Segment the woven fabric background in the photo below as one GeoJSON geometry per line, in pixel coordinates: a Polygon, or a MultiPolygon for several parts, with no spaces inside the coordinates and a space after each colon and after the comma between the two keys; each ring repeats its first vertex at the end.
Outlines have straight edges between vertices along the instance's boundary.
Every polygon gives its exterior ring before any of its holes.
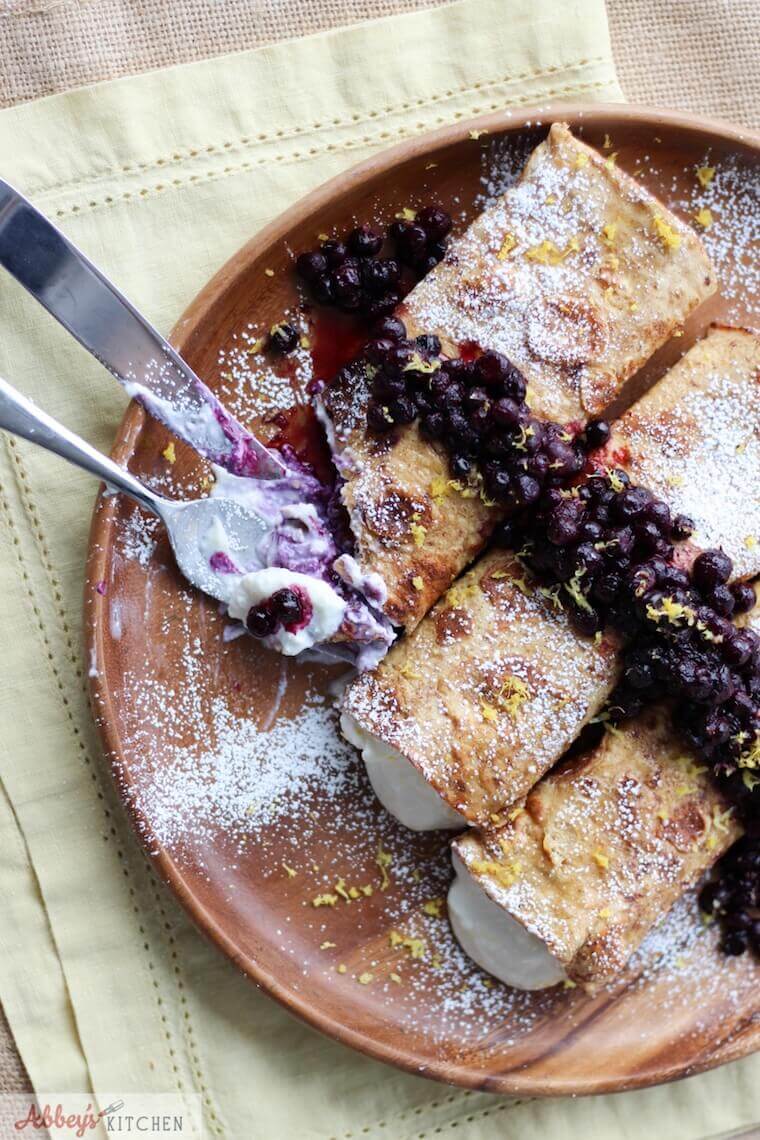
{"type": "MultiPolygon", "coordinates": [[[[85,84],[318,32],[338,25],[441,4],[444,0],[150,0],[0,0],[0,106],[6,106],[85,84]]],[[[760,22],[756,0],[608,0],[609,21],[618,75],[628,99],[720,116],[752,127],[760,125],[760,22]]]]}
{"type": "MultiPolygon", "coordinates": [[[[444,0],[149,0],[0,0],[0,108],[86,84],[319,32],[335,26],[441,4],[444,0]]],[[[760,25],[756,0],[607,0],[611,35],[619,78],[628,100],[720,116],[751,127],[760,126],[760,25]]],[[[4,1018],[0,1011],[0,1093],[31,1089],[4,1018]]]]}

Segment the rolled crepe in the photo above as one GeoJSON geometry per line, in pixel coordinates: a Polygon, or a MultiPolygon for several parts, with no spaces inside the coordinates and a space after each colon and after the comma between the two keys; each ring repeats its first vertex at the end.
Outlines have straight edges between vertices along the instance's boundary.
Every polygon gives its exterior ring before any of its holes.
{"type": "Polygon", "coordinates": [[[448,908],[453,930],[466,953],[496,977],[521,988],[540,988],[566,978],[592,989],[619,973],[651,927],[667,912],[675,900],[707,870],[741,833],[732,810],[707,773],[682,746],[671,729],[666,711],[656,706],[612,734],[606,734],[597,748],[569,761],[541,781],[501,827],[464,834],[452,843],[456,876],[449,893],[448,908]]]}
{"type": "MultiPolygon", "coordinates": [[[[698,237],[637,183],[572,135],[567,127],[556,123],[531,156],[520,180],[487,209],[451,247],[444,260],[408,295],[399,311],[411,336],[421,332],[438,334],[447,353],[457,356],[465,344],[504,352],[526,375],[533,414],[565,423],[602,414],[637,369],[715,287],[713,270],[698,237]]],[[[362,572],[379,572],[389,590],[384,612],[394,624],[412,630],[434,602],[484,545],[500,514],[479,499],[448,493],[448,460],[444,450],[422,439],[415,424],[379,437],[366,431],[367,380],[360,368],[348,368],[324,391],[319,408],[343,483],[341,494],[356,542],[356,557],[362,572]]]]}
{"type": "MultiPolygon", "coordinates": [[[[510,557],[496,552],[485,556],[454,586],[411,637],[396,644],[376,674],[365,676],[347,690],[342,724],[346,737],[360,748],[379,799],[403,823],[416,830],[488,823],[491,815],[525,794],[562,754],[586,722],[600,709],[618,678],[615,637],[609,633],[598,646],[575,634],[546,594],[537,593],[524,579],[525,571],[510,557]],[[507,692],[508,704],[519,712],[510,718],[493,698],[496,675],[515,661],[513,685],[527,681],[529,699],[521,700],[521,691],[507,692]]],[[[698,522],[694,539],[678,551],[685,562],[706,546],[722,545],[735,561],[734,577],[760,571],[758,472],[760,468],[758,365],[760,361],[758,338],[742,330],[715,329],[620,419],[601,463],[626,466],[633,479],[659,494],[676,514],[685,510],[698,522]]]]}
{"type": "Polygon", "coordinates": [[[715,327],[684,356],[669,373],[619,419],[607,449],[612,461],[625,468],[633,480],[667,501],[673,512],[687,514],[695,523],[694,535],[679,551],[679,559],[689,561],[702,549],[720,546],[733,560],[735,578],[750,578],[760,573],[760,495],[757,488],[760,469],[760,337],[744,329],[715,327]]]}
{"type": "Polygon", "coordinates": [[[490,551],[448,591],[414,633],[398,643],[375,671],[361,675],[348,689],[343,699],[342,730],[361,749],[374,787],[384,805],[406,825],[416,830],[490,823],[503,807],[521,798],[552,766],[605,701],[619,678],[618,639],[610,633],[595,640],[579,637],[549,591],[538,588],[512,553],[490,551]]]}

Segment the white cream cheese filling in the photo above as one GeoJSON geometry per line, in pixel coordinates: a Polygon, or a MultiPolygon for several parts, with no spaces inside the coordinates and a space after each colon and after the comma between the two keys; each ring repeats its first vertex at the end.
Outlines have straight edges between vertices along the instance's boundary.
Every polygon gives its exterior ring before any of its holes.
{"type": "Polygon", "coordinates": [[[237,578],[231,592],[228,604],[229,616],[244,623],[250,608],[267,599],[278,590],[289,587],[297,586],[310,598],[312,613],[307,624],[302,628],[292,632],[280,626],[276,632],[263,640],[264,644],[288,656],[294,656],[311,647],[330,638],[340,627],[347,605],[328,584],[316,578],[281,568],[271,567],[252,571],[237,578]]]}
{"type": "Polygon", "coordinates": [[[456,876],[448,892],[447,905],[450,922],[455,936],[465,953],[480,967],[509,986],[526,990],[544,989],[566,979],[564,968],[541,939],[529,931],[488,896],[455,852],[451,856],[456,876]]]}
{"type": "Polygon", "coordinates": [[[412,764],[395,749],[364,730],[349,713],[343,713],[340,720],[341,730],[346,739],[361,751],[373,790],[382,804],[398,821],[411,830],[422,831],[441,829],[461,829],[468,824],[464,817],[448,805],[412,764]]]}

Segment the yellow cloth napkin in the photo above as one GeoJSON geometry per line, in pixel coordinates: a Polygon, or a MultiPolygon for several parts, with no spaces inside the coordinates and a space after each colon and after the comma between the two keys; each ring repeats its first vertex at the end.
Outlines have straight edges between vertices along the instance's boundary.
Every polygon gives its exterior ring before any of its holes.
{"type": "MultiPolygon", "coordinates": [[[[87,707],[81,644],[81,594],[93,486],[89,479],[30,446],[3,439],[0,456],[3,503],[0,593],[2,612],[0,794],[0,995],[37,1091],[200,1093],[208,1135],[231,1137],[428,1137],[458,1126],[458,1135],[490,1136],[695,1137],[751,1121],[758,1115],[757,1068],[749,1061],[677,1086],[591,1101],[523,1102],[440,1087],[361,1057],[305,1028],[263,995],[197,933],[143,856],[114,794],[87,707]]],[[[58,96],[0,113],[0,150],[4,175],[33,197],[159,326],[167,330],[197,290],[244,240],[312,186],[398,139],[478,113],[551,98],[621,99],[611,59],[603,0],[464,0],[450,6],[58,96]]],[[[111,445],[125,401],[115,382],[9,280],[0,279],[0,372],[105,451],[111,445]]]]}

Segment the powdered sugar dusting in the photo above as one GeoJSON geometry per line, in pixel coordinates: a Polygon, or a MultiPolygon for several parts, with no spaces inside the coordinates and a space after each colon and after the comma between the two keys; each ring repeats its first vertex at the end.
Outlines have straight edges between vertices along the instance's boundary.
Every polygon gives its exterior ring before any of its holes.
{"type": "Polygon", "coordinates": [[[760,463],[760,384],[757,379],[760,351],[756,343],[743,335],[718,329],[692,349],[665,379],[622,419],[616,442],[626,441],[631,453],[630,473],[633,479],[667,501],[674,513],[685,513],[696,524],[692,542],[702,548],[721,546],[732,558],[736,577],[751,576],[760,571],[760,497],[756,492],[760,463]]]}
{"type": "Polygon", "coordinates": [[[125,684],[139,716],[150,726],[158,719],[166,723],[170,711],[175,722],[195,722],[202,745],[169,740],[158,768],[150,751],[150,730],[136,734],[132,743],[137,749],[144,745],[147,764],[139,776],[138,804],[144,808],[158,844],[169,848],[188,838],[188,825],[194,844],[210,843],[220,828],[240,842],[283,815],[297,814],[299,805],[317,794],[331,796],[357,787],[354,751],[339,737],[333,710],[319,693],[310,694],[295,718],[278,717],[275,703],[261,729],[254,720],[234,714],[223,695],[215,696],[208,705],[200,698],[202,656],[188,656],[189,668],[181,686],[167,686],[154,679],[125,677],[125,684]]]}
{"type": "Polygon", "coordinates": [[[123,526],[119,529],[118,547],[119,551],[124,558],[135,561],[143,568],[148,568],[156,549],[157,535],[161,525],[157,517],[137,509],[131,509],[123,526]]]}
{"type": "Polygon", "coordinates": [[[306,392],[313,373],[307,323],[300,313],[289,313],[286,318],[299,332],[299,346],[285,358],[267,349],[269,330],[250,323],[238,333],[233,333],[227,344],[218,353],[218,365],[224,401],[234,415],[246,422],[271,418],[275,413],[286,411],[307,401],[306,392]]]}
{"type": "Polygon", "coordinates": [[[740,162],[736,157],[714,158],[708,150],[700,164],[689,172],[689,192],[677,200],[677,206],[693,220],[709,255],[718,272],[721,294],[729,303],[729,318],[736,305],[741,304],[753,323],[760,323],[760,165],[740,162]],[[698,170],[714,170],[714,175],[706,185],[702,185],[697,175],[698,170]],[[695,220],[704,209],[709,210],[707,227],[702,226],[695,220]]]}

